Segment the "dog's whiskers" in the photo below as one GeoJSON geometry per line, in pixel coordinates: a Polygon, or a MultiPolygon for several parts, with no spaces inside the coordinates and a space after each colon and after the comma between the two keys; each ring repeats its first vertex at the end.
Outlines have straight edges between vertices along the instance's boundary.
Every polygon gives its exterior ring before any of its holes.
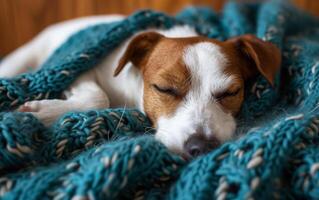
{"type": "Polygon", "coordinates": [[[152,127],[145,127],[145,129],[147,129],[143,134],[145,135],[152,131],[156,131],[156,129],[152,127]]]}
{"type": "Polygon", "coordinates": [[[125,102],[124,108],[122,112],[121,116],[118,123],[114,132],[116,132],[119,128],[120,124],[122,121],[124,114],[126,110],[126,104],[125,102]]]}

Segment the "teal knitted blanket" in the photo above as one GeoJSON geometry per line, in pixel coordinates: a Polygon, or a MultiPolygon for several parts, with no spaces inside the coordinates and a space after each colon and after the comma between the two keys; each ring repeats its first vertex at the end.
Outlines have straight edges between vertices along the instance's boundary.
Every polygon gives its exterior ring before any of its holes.
{"type": "Polygon", "coordinates": [[[207,8],[188,8],[174,17],[152,11],[141,11],[129,16],[125,21],[93,26],[77,33],[56,50],[37,72],[24,74],[12,79],[0,79],[0,160],[0,199],[71,199],[75,200],[112,199],[215,199],[319,199],[319,24],[319,20],[285,3],[279,2],[269,2],[262,4],[239,4],[232,2],[226,5],[221,13],[217,13],[207,8]],[[60,119],[51,128],[45,128],[32,114],[13,112],[16,107],[29,100],[58,98],[63,90],[83,72],[93,67],[124,40],[136,32],[151,27],[169,28],[177,24],[190,24],[201,35],[222,40],[246,33],[252,33],[263,39],[275,43],[283,52],[283,62],[274,89],[261,77],[257,77],[249,83],[245,93],[245,102],[238,120],[237,134],[243,136],[227,143],[215,150],[190,162],[186,162],[178,156],[171,153],[160,143],[153,139],[151,125],[147,118],[137,110],[117,109],[94,110],[86,112],[68,113],[60,119]]]}

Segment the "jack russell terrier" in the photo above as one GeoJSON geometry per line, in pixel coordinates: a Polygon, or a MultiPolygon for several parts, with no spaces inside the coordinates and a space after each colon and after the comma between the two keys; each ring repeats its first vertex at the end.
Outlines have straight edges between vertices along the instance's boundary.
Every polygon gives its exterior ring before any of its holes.
{"type": "MultiPolygon", "coordinates": [[[[137,107],[149,117],[156,129],[155,137],[174,152],[190,157],[195,157],[212,149],[233,137],[236,127],[235,117],[241,107],[244,97],[245,81],[259,73],[264,76],[269,83],[273,85],[274,77],[280,66],[281,56],[279,49],[272,44],[261,40],[252,35],[245,35],[233,38],[223,42],[199,36],[192,27],[184,25],[165,30],[151,29],[138,33],[123,43],[103,60],[99,65],[81,75],[64,93],[65,99],[30,101],[19,107],[18,111],[32,113],[45,124],[49,125],[66,112],[113,107],[137,107]]],[[[28,71],[30,66],[40,66],[50,55],[57,48],[73,34],[78,31],[92,25],[123,20],[124,16],[116,15],[95,17],[88,17],[64,22],[48,27],[34,39],[5,58],[0,65],[0,77],[12,77],[28,71]]]]}

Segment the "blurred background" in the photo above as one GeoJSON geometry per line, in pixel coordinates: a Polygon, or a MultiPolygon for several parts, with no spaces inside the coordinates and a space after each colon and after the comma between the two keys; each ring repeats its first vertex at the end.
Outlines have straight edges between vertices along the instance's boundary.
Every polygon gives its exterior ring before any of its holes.
{"type": "MultiPolygon", "coordinates": [[[[0,25],[1,29],[0,34],[0,57],[5,55],[29,40],[44,28],[50,24],[65,20],[82,16],[107,14],[116,13],[126,14],[127,15],[139,9],[150,8],[166,12],[170,14],[174,14],[181,10],[183,7],[192,5],[205,6],[211,7],[217,10],[221,9],[227,0],[0,0],[0,25]]],[[[290,1],[302,9],[306,10],[315,15],[319,16],[319,0],[292,0],[290,1]]],[[[249,0],[240,0],[243,1],[249,1],[249,0]]],[[[252,2],[257,0],[250,0],[252,2]]]]}

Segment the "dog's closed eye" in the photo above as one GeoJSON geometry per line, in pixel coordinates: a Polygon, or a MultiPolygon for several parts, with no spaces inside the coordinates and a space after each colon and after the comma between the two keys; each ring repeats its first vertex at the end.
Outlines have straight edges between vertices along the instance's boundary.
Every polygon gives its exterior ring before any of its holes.
{"type": "Polygon", "coordinates": [[[219,101],[225,98],[232,97],[234,97],[238,95],[241,90],[240,86],[239,88],[232,89],[224,91],[225,92],[220,92],[212,95],[215,100],[219,101]]]}
{"type": "Polygon", "coordinates": [[[176,97],[180,95],[177,89],[172,87],[162,86],[160,86],[156,84],[152,84],[152,86],[156,91],[161,93],[164,94],[171,96],[176,97]]]}

